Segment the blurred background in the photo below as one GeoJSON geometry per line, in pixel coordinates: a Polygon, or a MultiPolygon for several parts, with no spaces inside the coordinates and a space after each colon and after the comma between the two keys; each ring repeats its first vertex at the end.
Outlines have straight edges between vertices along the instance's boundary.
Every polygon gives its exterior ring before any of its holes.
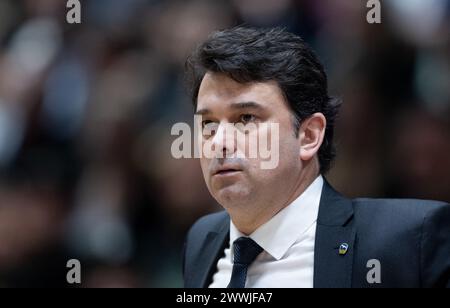
{"type": "Polygon", "coordinates": [[[450,4],[448,0],[382,0],[381,24],[367,24],[366,19],[367,9],[365,0],[237,0],[233,1],[179,0],[86,0],[82,1],[82,24],[69,25],[66,21],[66,0],[0,0],[0,287],[66,287],[66,262],[74,257],[82,263],[82,287],[182,287],[181,252],[185,233],[197,217],[221,209],[211,198],[204,184],[198,161],[172,158],[169,147],[176,137],[169,134],[172,125],[180,121],[193,124],[192,108],[183,83],[184,59],[212,31],[244,23],[253,26],[282,26],[300,35],[313,46],[326,66],[330,81],[330,94],[343,98],[343,106],[337,128],[338,158],[328,178],[333,185],[348,196],[409,197],[450,201],[450,4]]]}

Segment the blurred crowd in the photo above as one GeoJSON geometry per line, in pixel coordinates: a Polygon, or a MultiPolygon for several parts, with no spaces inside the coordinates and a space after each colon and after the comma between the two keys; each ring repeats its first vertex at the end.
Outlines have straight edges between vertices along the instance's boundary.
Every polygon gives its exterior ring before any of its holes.
{"type": "Polygon", "coordinates": [[[333,169],[327,177],[336,188],[349,196],[403,197],[450,200],[450,0],[411,1],[407,0],[382,0],[382,24],[368,24],[366,2],[358,0],[238,0],[220,1],[198,0],[82,0],[82,24],[67,24],[66,19],[66,0],[0,0],[0,287],[53,286],[66,287],[66,261],[77,258],[82,264],[82,287],[182,287],[181,256],[184,237],[190,225],[200,216],[221,209],[210,196],[203,181],[198,161],[191,159],[177,160],[171,157],[170,146],[175,137],[170,135],[170,128],[177,122],[193,123],[192,107],[184,85],[183,72],[186,55],[212,31],[242,24],[254,26],[282,26],[300,35],[313,46],[326,66],[332,95],[342,98],[343,103],[336,136],[338,155],[333,169]]]}

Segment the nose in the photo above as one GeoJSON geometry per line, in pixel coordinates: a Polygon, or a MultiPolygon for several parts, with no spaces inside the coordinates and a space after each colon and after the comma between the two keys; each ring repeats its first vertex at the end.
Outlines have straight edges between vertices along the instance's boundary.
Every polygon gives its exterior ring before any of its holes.
{"type": "Polygon", "coordinates": [[[234,125],[231,123],[220,123],[214,136],[212,142],[212,148],[216,157],[221,158],[226,158],[232,156],[236,151],[236,133],[234,125]]]}

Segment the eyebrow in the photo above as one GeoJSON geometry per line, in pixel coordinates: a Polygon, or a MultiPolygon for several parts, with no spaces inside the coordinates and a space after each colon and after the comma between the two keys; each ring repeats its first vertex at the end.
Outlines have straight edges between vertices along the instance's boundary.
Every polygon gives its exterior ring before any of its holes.
{"type": "Polygon", "coordinates": [[[205,108],[206,109],[201,109],[195,112],[196,115],[203,115],[211,113],[211,112],[210,110],[205,108]]]}
{"type": "Polygon", "coordinates": [[[231,108],[234,109],[252,109],[250,108],[257,109],[263,109],[265,108],[261,105],[255,102],[239,102],[241,103],[236,103],[231,105],[231,108]]]}
{"type": "MultiPolygon", "coordinates": [[[[234,103],[229,106],[233,109],[238,109],[236,110],[243,109],[256,109],[263,110],[264,108],[263,106],[255,102],[250,102],[244,102],[234,103]]],[[[205,108],[206,109],[201,109],[195,112],[196,115],[203,115],[211,113],[211,112],[209,109],[205,108]]]]}

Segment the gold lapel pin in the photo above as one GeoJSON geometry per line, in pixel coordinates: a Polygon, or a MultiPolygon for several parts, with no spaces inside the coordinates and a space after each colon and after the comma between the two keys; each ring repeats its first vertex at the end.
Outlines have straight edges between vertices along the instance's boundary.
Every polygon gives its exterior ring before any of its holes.
{"type": "Polygon", "coordinates": [[[346,255],[346,254],[348,251],[349,245],[346,243],[344,243],[340,245],[339,250],[339,255],[346,255]]]}

